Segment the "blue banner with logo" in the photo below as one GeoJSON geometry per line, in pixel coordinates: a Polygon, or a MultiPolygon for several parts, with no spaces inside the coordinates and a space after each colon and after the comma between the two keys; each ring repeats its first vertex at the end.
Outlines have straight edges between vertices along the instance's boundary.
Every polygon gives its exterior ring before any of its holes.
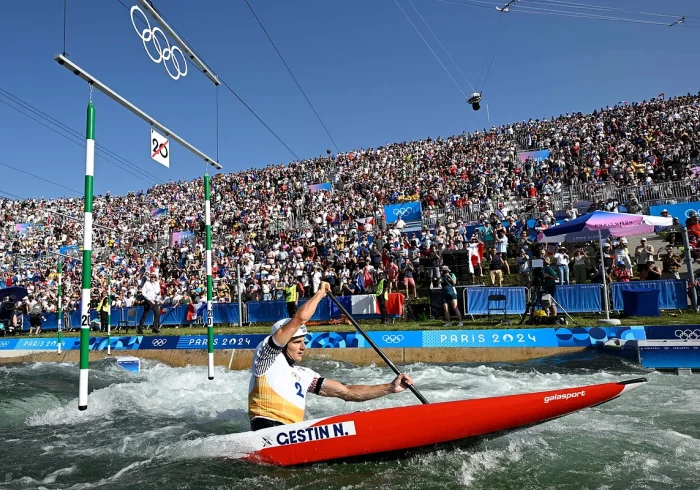
{"type": "Polygon", "coordinates": [[[59,250],[60,253],[66,255],[70,253],[70,252],[74,252],[79,251],[80,246],[76,245],[70,245],[72,246],[68,246],[60,247],[59,250]]]}
{"type": "Polygon", "coordinates": [[[421,204],[420,201],[411,202],[391,205],[385,205],[384,210],[386,218],[386,222],[390,224],[396,222],[401,217],[405,222],[420,221],[422,220],[421,204]]]}
{"type": "MultiPolygon", "coordinates": [[[[562,327],[557,328],[464,330],[407,331],[373,331],[368,333],[373,342],[381,348],[488,347],[496,348],[541,347],[587,347],[613,339],[632,340],[646,340],[646,335],[644,326],[562,327]]],[[[111,350],[161,350],[204,349],[208,348],[206,335],[150,336],[136,336],[111,337],[111,350]]],[[[308,348],[370,348],[369,342],[358,332],[312,332],[307,335],[305,342],[308,348]]],[[[0,338],[0,350],[55,351],[57,347],[57,338],[0,338]]],[[[265,338],[267,334],[242,334],[238,335],[216,335],[214,339],[215,349],[253,349],[265,338]]],[[[691,326],[677,326],[665,333],[667,337],[684,339],[700,337],[700,330],[691,326]]],[[[62,340],[62,350],[78,350],[80,346],[80,337],[67,337],[62,340]]],[[[107,350],[107,337],[90,337],[90,350],[107,350]]],[[[660,327],[645,327],[653,330],[660,327]]]]}
{"type": "Polygon", "coordinates": [[[331,191],[331,184],[330,182],[326,182],[324,183],[312,184],[308,186],[310,192],[327,191],[331,191]]]}
{"type": "Polygon", "coordinates": [[[547,149],[542,150],[522,152],[518,154],[521,161],[523,164],[528,158],[532,158],[535,161],[541,161],[548,158],[551,152],[547,149]]]}
{"type": "Polygon", "coordinates": [[[700,202],[691,202],[689,203],[685,203],[669,205],[650,206],[649,211],[649,215],[654,216],[660,216],[662,211],[665,209],[669,212],[669,216],[674,217],[679,219],[680,224],[685,225],[685,219],[689,217],[691,211],[695,212],[696,215],[700,216],[700,202]]]}

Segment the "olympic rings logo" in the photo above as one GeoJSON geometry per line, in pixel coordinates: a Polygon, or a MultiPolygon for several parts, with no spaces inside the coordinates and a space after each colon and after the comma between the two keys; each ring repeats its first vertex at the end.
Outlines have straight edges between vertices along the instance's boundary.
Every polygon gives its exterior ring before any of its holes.
{"type": "Polygon", "coordinates": [[[690,214],[691,212],[696,214],[697,216],[700,212],[700,209],[696,210],[697,209],[689,209],[685,211],[685,216],[686,218],[690,218],[690,214]]]}
{"type": "Polygon", "coordinates": [[[158,63],[162,61],[165,68],[171,78],[176,80],[187,75],[187,64],[186,59],[181,49],[177,46],[171,46],[167,38],[163,32],[159,27],[151,27],[150,23],[144,12],[137,6],[132,6],[130,12],[132,24],[133,28],[142,40],[145,49],[149,57],[153,62],[158,63]],[[146,28],[139,30],[135,24],[135,11],[139,12],[146,24],[146,28]],[[152,54],[147,45],[151,40],[157,54],[157,57],[152,54]],[[177,51],[182,59],[183,72],[180,68],[180,63],[175,55],[177,51]],[[168,61],[172,62],[174,73],[169,66],[168,61]],[[162,48],[163,44],[167,46],[165,49],[162,48]]]}
{"type": "Polygon", "coordinates": [[[398,217],[402,217],[413,212],[413,208],[409,207],[404,207],[402,208],[397,208],[392,211],[394,215],[398,217]]]}
{"type": "Polygon", "coordinates": [[[159,347],[163,346],[167,343],[167,339],[165,338],[157,338],[152,341],[152,345],[155,347],[159,347]]]}
{"type": "Polygon", "coordinates": [[[677,338],[684,340],[695,340],[700,339],[700,329],[691,330],[676,330],[674,333],[677,338]]]}
{"type": "Polygon", "coordinates": [[[0,343],[0,348],[2,348],[6,347],[11,343],[8,341],[3,341],[1,342],[0,343]]]}
{"type": "Polygon", "coordinates": [[[403,341],[405,336],[401,335],[387,335],[389,334],[382,336],[382,339],[385,343],[390,344],[397,344],[403,341]]]}

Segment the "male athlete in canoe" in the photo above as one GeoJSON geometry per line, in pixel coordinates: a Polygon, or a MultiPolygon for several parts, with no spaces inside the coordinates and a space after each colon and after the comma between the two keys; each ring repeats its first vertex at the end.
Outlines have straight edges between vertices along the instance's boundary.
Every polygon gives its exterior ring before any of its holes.
{"type": "Polygon", "coordinates": [[[273,325],[271,335],[267,337],[257,346],[252,363],[252,373],[249,389],[249,415],[253,431],[265,428],[304,421],[306,394],[311,393],[323,396],[340,398],[346,401],[364,401],[403,391],[414,382],[408,375],[402,374],[396,377],[391,383],[371,386],[363,385],[353,385],[347,386],[337,381],[323,377],[309,368],[299,367],[294,364],[302,360],[305,349],[304,339],[307,332],[305,324],[313,315],[319,303],[331,289],[328,283],[322,282],[317,293],[301,306],[292,319],[284,318],[273,325]]]}

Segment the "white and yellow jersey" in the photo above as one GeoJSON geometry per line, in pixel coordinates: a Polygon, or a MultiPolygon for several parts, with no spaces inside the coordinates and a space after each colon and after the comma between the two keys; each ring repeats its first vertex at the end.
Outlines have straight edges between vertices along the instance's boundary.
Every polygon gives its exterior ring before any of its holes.
{"type": "Polygon", "coordinates": [[[261,417],[289,424],[303,421],[305,408],[305,397],[308,392],[319,393],[324,380],[319,374],[308,368],[294,366],[290,366],[280,346],[275,343],[272,336],[267,336],[257,347],[253,358],[252,373],[249,388],[249,415],[251,419],[261,417]]]}

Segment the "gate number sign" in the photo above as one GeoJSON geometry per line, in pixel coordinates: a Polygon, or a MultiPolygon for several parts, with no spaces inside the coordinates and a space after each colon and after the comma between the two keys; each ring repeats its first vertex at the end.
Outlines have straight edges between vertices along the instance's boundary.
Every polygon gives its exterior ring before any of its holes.
{"type": "Polygon", "coordinates": [[[161,164],[169,168],[169,140],[151,128],[150,149],[152,159],[161,164]]]}

